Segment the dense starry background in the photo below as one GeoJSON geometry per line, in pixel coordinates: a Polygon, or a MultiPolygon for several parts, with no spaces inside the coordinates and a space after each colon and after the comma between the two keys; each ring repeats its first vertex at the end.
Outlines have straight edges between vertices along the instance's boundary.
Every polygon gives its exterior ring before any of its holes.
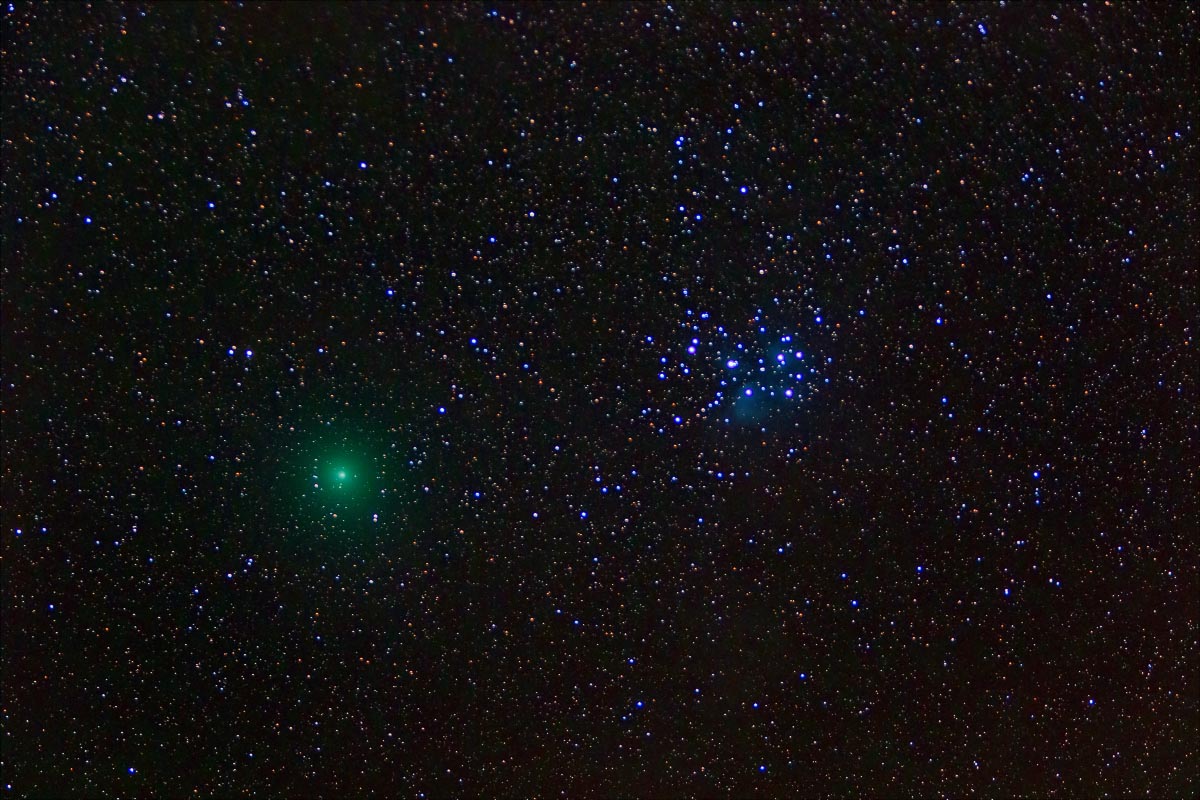
{"type": "Polygon", "coordinates": [[[1198,524],[1197,9],[1186,5],[587,4],[550,5],[4,5],[3,10],[3,787],[7,796],[777,797],[827,795],[1186,795],[1200,787],[1198,524]]]}

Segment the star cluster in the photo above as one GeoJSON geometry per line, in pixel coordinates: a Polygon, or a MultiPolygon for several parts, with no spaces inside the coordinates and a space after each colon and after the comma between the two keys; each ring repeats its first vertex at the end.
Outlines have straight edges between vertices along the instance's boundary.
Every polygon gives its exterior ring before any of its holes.
{"type": "Polygon", "coordinates": [[[1190,4],[805,3],[3,4],[2,404],[3,444],[0,791],[11,797],[635,797],[1188,796],[1200,785],[1198,290],[1197,9],[1190,4]]]}

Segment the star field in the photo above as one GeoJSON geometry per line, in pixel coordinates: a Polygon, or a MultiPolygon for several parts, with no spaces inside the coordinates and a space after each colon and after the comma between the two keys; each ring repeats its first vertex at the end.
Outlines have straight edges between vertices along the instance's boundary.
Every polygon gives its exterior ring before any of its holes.
{"type": "Polygon", "coordinates": [[[1,791],[8,797],[1187,797],[1200,789],[1200,485],[1197,9],[1186,4],[824,3],[32,4],[3,4],[3,442],[1,791]]]}

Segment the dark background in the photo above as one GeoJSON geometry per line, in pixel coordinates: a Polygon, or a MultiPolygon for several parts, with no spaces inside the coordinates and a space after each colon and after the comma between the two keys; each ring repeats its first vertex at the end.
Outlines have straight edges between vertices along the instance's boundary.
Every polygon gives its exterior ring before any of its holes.
{"type": "Polygon", "coordinates": [[[438,797],[1185,796],[1200,787],[1197,333],[1197,10],[1185,4],[589,4],[4,4],[3,9],[3,790],[9,797],[358,796],[438,797]],[[326,478],[347,462],[355,474],[343,487],[326,478]]]}

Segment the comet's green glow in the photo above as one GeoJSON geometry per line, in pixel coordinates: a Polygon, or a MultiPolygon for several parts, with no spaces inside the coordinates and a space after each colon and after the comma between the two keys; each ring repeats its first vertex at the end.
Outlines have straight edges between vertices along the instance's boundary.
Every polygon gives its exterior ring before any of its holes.
{"type": "Polygon", "coordinates": [[[310,536],[310,543],[327,536],[329,542],[339,548],[366,541],[381,529],[381,521],[395,522],[402,518],[396,505],[398,488],[409,484],[389,482],[387,454],[378,445],[384,434],[379,431],[355,431],[353,435],[318,430],[305,432],[305,444],[297,446],[297,456],[288,466],[288,480],[295,506],[296,519],[310,536]]]}
{"type": "Polygon", "coordinates": [[[335,459],[328,462],[314,474],[314,484],[319,488],[341,495],[345,495],[352,492],[360,481],[357,468],[344,459],[335,459]]]}
{"type": "Polygon", "coordinates": [[[319,447],[310,455],[304,473],[307,485],[304,494],[325,504],[333,504],[340,507],[347,503],[358,503],[373,481],[372,459],[366,454],[353,450],[344,443],[337,443],[342,446],[319,447]]]}

